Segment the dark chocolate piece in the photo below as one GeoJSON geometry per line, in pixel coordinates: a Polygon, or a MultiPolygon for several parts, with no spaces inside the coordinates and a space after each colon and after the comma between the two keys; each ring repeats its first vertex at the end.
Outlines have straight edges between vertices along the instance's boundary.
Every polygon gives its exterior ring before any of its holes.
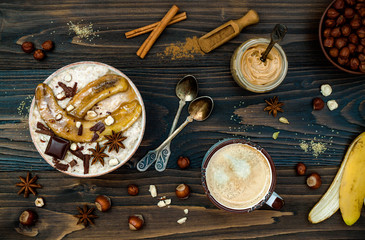
{"type": "Polygon", "coordinates": [[[105,130],[105,126],[104,123],[100,122],[96,123],[92,128],[91,126],[90,130],[95,132],[99,131],[99,133],[101,133],[105,130]]]}
{"type": "Polygon", "coordinates": [[[63,160],[70,146],[70,142],[68,140],[61,138],[57,136],[51,136],[51,138],[49,140],[47,147],[45,151],[45,154],[55,157],[57,159],[59,159],[63,160]]]}
{"type": "Polygon", "coordinates": [[[35,132],[47,135],[52,136],[54,135],[53,131],[48,128],[43,124],[41,122],[37,122],[37,128],[38,128],[35,132]]]}
{"type": "Polygon", "coordinates": [[[83,132],[83,125],[81,125],[78,130],[78,135],[81,136],[83,132]]]}
{"type": "Polygon", "coordinates": [[[74,159],[69,163],[70,167],[75,167],[73,166],[77,165],[77,161],[74,159]]]}
{"type": "Polygon", "coordinates": [[[84,156],[83,152],[82,154],[82,149],[80,149],[73,151],[74,150],[70,150],[71,153],[77,157],[83,160],[84,156]]]}
{"type": "Polygon", "coordinates": [[[84,174],[88,174],[89,172],[89,161],[91,156],[87,154],[83,154],[82,151],[85,148],[81,147],[79,149],[74,151],[72,150],[70,150],[71,153],[82,160],[83,160],[84,174]]]}
{"type": "Polygon", "coordinates": [[[93,138],[92,136],[91,142],[95,142],[99,137],[99,136],[95,131],[93,138]]]}
{"type": "Polygon", "coordinates": [[[58,170],[65,171],[67,171],[69,167],[69,165],[68,164],[56,163],[55,166],[58,170]]]}
{"type": "Polygon", "coordinates": [[[72,97],[76,94],[77,88],[77,82],[75,83],[73,87],[69,87],[65,84],[61,82],[58,82],[58,85],[64,90],[66,98],[71,97],[72,97]]]}

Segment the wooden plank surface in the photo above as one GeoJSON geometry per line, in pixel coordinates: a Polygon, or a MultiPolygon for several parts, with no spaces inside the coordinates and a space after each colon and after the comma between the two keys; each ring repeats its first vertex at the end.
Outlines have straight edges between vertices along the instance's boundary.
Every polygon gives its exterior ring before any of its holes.
{"type": "MultiPolygon", "coordinates": [[[[339,213],[324,223],[312,226],[306,219],[309,210],[325,191],[335,174],[349,143],[365,129],[365,112],[364,103],[365,87],[364,76],[352,75],[339,71],[325,59],[318,43],[318,25],[320,17],[330,1],[321,0],[295,1],[288,0],[274,1],[263,0],[197,1],[97,1],[68,0],[64,1],[18,1],[0,1],[0,239],[23,239],[14,229],[18,215],[24,208],[33,207],[34,195],[27,199],[17,195],[15,185],[18,175],[25,175],[25,171],[33,171],[40,176],[39,182],[45,187],[38,192],[46,198],[47,206],[43,209],[37,209],[46,221],[40,230],[39,239],[55,239],[63,236],[67,239],[100,238],[110,239],[115,237],[130,239],[152,238],[159,239],[200,239],[204,238],[223,239],[261,238],[266,239],[329,239],[362,239],[365,232],[364,212],[358,223],[350,228],[345,226],[339,213]],[[44,80],[58,68],[77,61],[97,61],[112,65],[129,76],[141,92],[147,111],[147,127],[141,146],[128,164],[115,172],[99,178],[87,179],[72,178],[58,172],[41,159],[32,142],[29,133],[27,113],[36,85],[44,80]],[[261,145],[268,151],[279,168],[277,190],[286,199],[286,205],[282,211],[273,211],[268,208],[244,215],[230,214],[216,209],[205,196],[199,180],[199,171],[204,153],[217,141],[230,137],[236,137],[248,139],[261,145]],[[281,45],[287,54],[289,69],[287,76],[281,85],[270,93],[256,94],[241,89],[231,77],[229,64],[232,53],[242,42],[254,37],[267,37],[276,23],[286,24],[289,30],[281,45]],[[138,173],[134,170],[136,162],[149,150],[158,146],[167,136],[178,106],[174,88],[179,79],[188,74],[194,74],[199,82],[199,95],[211,95],[215,102],[215,108],[210,118],[205,122],[189,124],[171,144],[172,153],[167,171],[161,174],[151,170],[145,173],[138,173]],[[260,14],[260,23],[249,27],[233,40],[208,54],[174,60],[163,54],[170,44],[183,43],[190,38],[199,37],[227,21],[240,17],[250,9],[254,9],[260,14]],[[143,61],[134,54],[148,35],[125,40],[124,32],[158,21],[174,3],[187,13],[188,19],[167,28],[143,61]],[[81,231],[69,222],[78,205],[92,202],[97,194],[107,194],[113,198],[113,210],[109,213],[101,214],[96,226],[81,231]],[[304,185],[304,178],[295,176],[293,166],[300,161],[304,162],[324,177],[324,184],[319,190],[311,191],[304,185]],[[56,47],[43,62],[38,62],[20,49],[20,43],[27,40],[32,41],[38,46],[47,39],[54,40],[56,47]],[[324,83],[332,84],[333,92],[329,99],[336,99],[340,107],[332,112],[327,109],[318,112],[312,111],[311,99],[320,95],[319,88],[324,83]],[[289,125],[282,124],[263,111],[265,100],[276,95],[285,103],[283,115],[290,121],[289,125]],[[173,206],[169,209],[159,209],[147,190],[149,183],[155,183],[163,194],[173,198],[173,206]],[[147,218],[146,228],[139,233],[131,232],[126,227],[127,215],[141,211],[147,218]],[[69,30],[70,22],[91,25],[96,34],[91,41],[78,38],[69,30]],[[193,188],[193,196],[186,201],[178,201],[173,194],[174,186],[182,182],[188,182],[193,188]],[[326,143],[327,150],[318,156],[302,150],[299,143],[312,141],[326,143]],[[125,194],[125,186],[133,181],[141,186],[141,194],[133,199],[125,194]],[[192,163],[188,171],[177,171],[176,159],[182,155],[188,156],[192,163]],[[184,215],[182,211],[186,207],[190,209],[187,225],[176,225],[176,220],[184,215]],[[273,141],[272,134],[280,130],[279,138],[273,141]]],[[[187,111],[185,107],[180,122],[187,117],[187,111]]]]}

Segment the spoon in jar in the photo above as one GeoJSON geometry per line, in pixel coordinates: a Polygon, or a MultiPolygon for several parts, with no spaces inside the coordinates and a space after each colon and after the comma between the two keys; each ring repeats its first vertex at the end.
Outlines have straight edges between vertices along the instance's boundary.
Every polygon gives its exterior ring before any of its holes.
{"type": "Polygon", "coordinates": [[[287,31],[287,27],[283,24],[276,24],[271,34],[271,40],[267,48],[263,54],[262,55],[260,59],[263,62],[265,62],[268,55],[271,50],[275,44],[281,41],[284,37],[287,31]]]}
{"type": "MultiPolygon", "coordinates": [[[[212,111],[214,103],[212,98],[207,96],[203,96],[193,100],[189,105],[188,111],[189,115],[185,121],[157,148],[154,151],[158,152],[162,150],[167,144],[171,142],[171,141],[188,123],[193,122],[193,120],[199,121],[203,121],[207,119],[210,115],[212,111]]],[[[144,161],[140,161],[137,165],[137,169],[141,171],[145,171],[148,167],[147,168],[142,164],[146,163],[144,161]]],[[[151,159],[157,157],[151,154],[149,157],[151,159]]],[[[148,156],[151,151],[145,155],[148,156]]]]}
{"type": "MultiPolygon", "coordinates": [[[[180,99],[179,103],[179,107],[170,130],[169,137],[173,133],[175,129],[182,110],[185,105],[187,101],[191,101],[196,98],[198,91],[198,85],[197,81],[195,77],[191,75],[187,75],[181,79],[178,83],[176,87],[176,96],[180,99]]],[[[165,170],[171,153],[170,148],[170,142],[160,151],[159,151],[156,158],[155,169],[160,172],[165,170]]]]}
{"type": "MultiPolygon", "coordinates": [[[[195,77],[191,75],[188,75],[184,77],[177,83],[175,91],[177,96],[180,100],[178,109],[171,128],[169,135],[171,135],[175,129],[183,107],[184,107],[187,101],[191,101],[196,98],[198,91],[198,85],[197,81],[195,77]]],[[[164,147],[161,151],[157,151],[157,149],[149,151],[137,164],[137,169],[140,171],[146,171],[157,159],[158,163],[157,164],[162,167],[162,166],[166,165],[170,155],[170,143],[164,147]]]]}

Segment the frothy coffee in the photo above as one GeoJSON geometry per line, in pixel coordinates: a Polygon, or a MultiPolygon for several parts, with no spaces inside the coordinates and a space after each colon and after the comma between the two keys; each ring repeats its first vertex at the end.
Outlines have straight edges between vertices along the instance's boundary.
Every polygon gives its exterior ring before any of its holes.
{"type": "Polygon", "coordinates": [[[225,206],[232,209],[244,209],[252,207],[261,201],[269,191],[272,179],[272,172],[268,162],[264,155],[256,149],[246,144],[238,143],[230,144],[218,150],[211,158],[206,169],[206,180],[209,191],[213,198],[220,203],[225,206]]]}

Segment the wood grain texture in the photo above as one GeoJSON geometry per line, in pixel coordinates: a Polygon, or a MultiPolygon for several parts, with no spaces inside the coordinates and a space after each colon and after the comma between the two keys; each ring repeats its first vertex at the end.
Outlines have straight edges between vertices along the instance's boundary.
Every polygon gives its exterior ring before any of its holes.
{"type": "Polygon", "coordinates": [[[13,185],[18,181],[17,176],[27,174],[23,172],[0,172],[0,205],[0,232],[10,239],[23,239],[14,229],[17,225],[17,218],[21,211],[27,208],[31,208],[38,212],[42,221],[36,226],[39,231],[38,238],[43,239],[49,239],[48,231],[53,231],[54,238],[62,234],[67,234],[65,239],[108,239],[118,236],[124,239],[140,239],[144,238],[157,239],[220,239],[224,238],[237,239],[247,238],[278,239],[292,239],[299,236],[304,239],[343,238],[357,238],[365,233],[365,222],[364,213],[356,224],[349,229],[343,222],[339,213],[334,214],[331,218],[320,224],[312,225],[307,220],[307,213],[329,186],[337,170],[337,167],[311,167],[309,171],[316,171],[322,176],[323,186],[317,190],[310,190],[305,186],[305,176],[296,176],[294,169],[279,167],[277,174],[277,185],[276,190],[285,200],[286,204],[281,211],[275,211],[265,206],[261,209],[249,214],[232,214],[216,208],[207,198],[201,185],[199,170],[167,170],[161,174],[154,171],[148,171],[144,173],[128,170],[120,170],[115,173],[92,179],[82,179],[70,177],[56,171],[34,172],[39,178],[38,183],[42,184],[44,188],[38,190],[38,195],[45,199],[46,205],[41,209],[35,208],[33,203],[36,197],[32,195],[28,198],[16,194],[17,188],[13,185]],[[95,198],[99,194],[106,194],[112,198],[112,209],[106,213],[94,212],[100,217],[95,220],[96,225],[84,229],[71,227],[77,221],[72,221],[71,215],[78,213],[75,207],[87,204],[91,207],[95,198]],[[143,214],[146,223],[142,231],[134,232],[129,230],[127,222],[128,216],[134,214],[143,214]],[[177,199],[174,193],[175,186],[183,182],[188,184],[192,190],[190,198],[186,200],[177,199]],[[161,208],[157,206],[158,198],[163,196],[173,199],[170,208],[161,208]],[[137,184],[140,190],[139,195],[132,197],[127,194],[127,186],[132,183],[137,184]],[[152,198],[148,190],[150,184],[157,185],[158,197],[152,198]],[[178,219],[185,216],[188,218],[186,223],[182,225],[176,224],[178,219]],[[71,226],[63,229],[55,226],[61,226],[67,222],[71,226]],[[183,209],[189,209],[189,213],[185,215],[183,209]]]}
{"type": "MultiPolygon", "coordinates": [[[[16,194],[17,175],[26,175],[26,171],[37,173],[44,188],[39,190],[39,196],[45,197],[46,205],[44,209],[36,209],[45,221],[40,223],[38,239],[56,239],[65,235],[64,239],[111,239],[115,238],[132,239],[240,239],[247,238],[280,239],[363,239],[365,232],[364,212],[358,222],[350,228],[344,224],[339,213],[319,225],[311,225],[307,220],[307,213],[329,186],[350,142],[365,129],[365,76],[350,75],[334,68],[324,57],[318,42],[318,25],[322,13],[330,1],[320,0],[299,1],[295,0],[270,1],[266,0],[228,1],[191,0],[175,2],[167,1],[80,0],[30,1],[0,1],[0,239],[30,239],[15,232],[19,213],[26,208],[34,208],[34,195],[26,199],[16,194]],[[117,68],[129,76],[141,92],[147,110],[147,127],[141,146],[131,160],[126,165],[112,173],[99,178],[87,179],[72,178],[56,171],[41,158],[31,141],[28,125],[27,110],[34,95],[35,87],[59,68],[74,62],[87,60],[103,62],[117,68]],[[200,182],[200,168],[204,154],[218,140],[235,137],[248,139],[259,144],[269,152],[279,169],[276,191],[286,199],[286,206],[278,212],[266,207],[251,214],[231,214],[218,210],[206,197],[200,182]],[[256,37],[267,37],[276,23],[286,24],[289,30],[281,44],[288,57],[289,70],[284,82],[270,93],[256,94],[244,90],[235,83],[230,72],[230,59],[233,52],[244,41],[256,37]],[[166,172],[158,173],[152,169],[142,174],[135,171],[136,162],[150,150],[157,147],[167,136],[178,106],[178,100],[175,94],[175,84],[186,74],[194,74],[199,82],[199,95],[211,95],[215,102],[215,108],[210,118],[204,122],[195,122],[186,127],[171,143],[172,152],[166,172]],[[160,54],[171,44],[184,43],[187,38],[199,37],[231,19],[238,19],[250,9],[255,9],[260,16],[260,23],[244,29],[239,36],[208,54],[174,60],[160,54]],[[124,37],[125,32],[160,20],[172,4],[177,4],[181,10],[187,12],[188,19],[167,27],[143,61],[134,54],[148,35],[143,35],[129,40],[124,37]],[[100,213],[95,226],[82,230],[60,227],[69,224],[76,207],[85,203],[91,206],[97,194],[105,194],[111,196],[114,208],[108,213],[100,213]],[[36,62],[31,55],[22,52],[19,45],[24,41],[33,41],[39,48],[44,40],[54,40],[56,47],[43,62],[36,62]],[[312,110],[311,99],[320,95],[319,87],[328,82],[333,88],[333,94],[324,100],[336,99],[340,107],[332,112],[327,109],[317,112],[312,110]],[[309,172],[315,171],[321,174],[323,185],[320,189],[311,191],[304,185],[305,177],[296,177],[292,167],[300,161],[309,165],[309,172]],[[285,104],[283,115],[290,121],[290,125],[284,125],[262,110],[265,106],[264,100],[277,95],[285,104]],[[96,33],[91,41],[78,38],[69,28],[69,22],[91,25],[96,33]],[[148,192],[148,184],[156,184],[160,195],[172,198],[172,208],[158,209],[156,199],[152,199],[148,192]],[[127,216],[135,213],[142,213],[146,218],[145,230],[138,232],[130,232],[127,227],[127,216]],[[309,141],[324,142],[328,148],[316,158],[311,152],[304,152],[299,145],[302,141],[309,141]],[[189,184],[193,191],[192,197],[185,201],[178,200],[173,193],[175,186],[183,182],[189,184]],[[187,171],[177,170],[176,160],[181,154],[191,159],[191,168],[187,171]],[[127,196],[126,187],[130,182],[140,185],[140,195],[133,197],[127,196]],[[176,222],[183,214],[185,207],[190,210],[186,224],[180,226],[176,222]],[[272,133],[280,131],[278,139],[272,140],[272,133]]],[[[179,124],[187,117],[187,111],[185,106],[179,124]]]]}

